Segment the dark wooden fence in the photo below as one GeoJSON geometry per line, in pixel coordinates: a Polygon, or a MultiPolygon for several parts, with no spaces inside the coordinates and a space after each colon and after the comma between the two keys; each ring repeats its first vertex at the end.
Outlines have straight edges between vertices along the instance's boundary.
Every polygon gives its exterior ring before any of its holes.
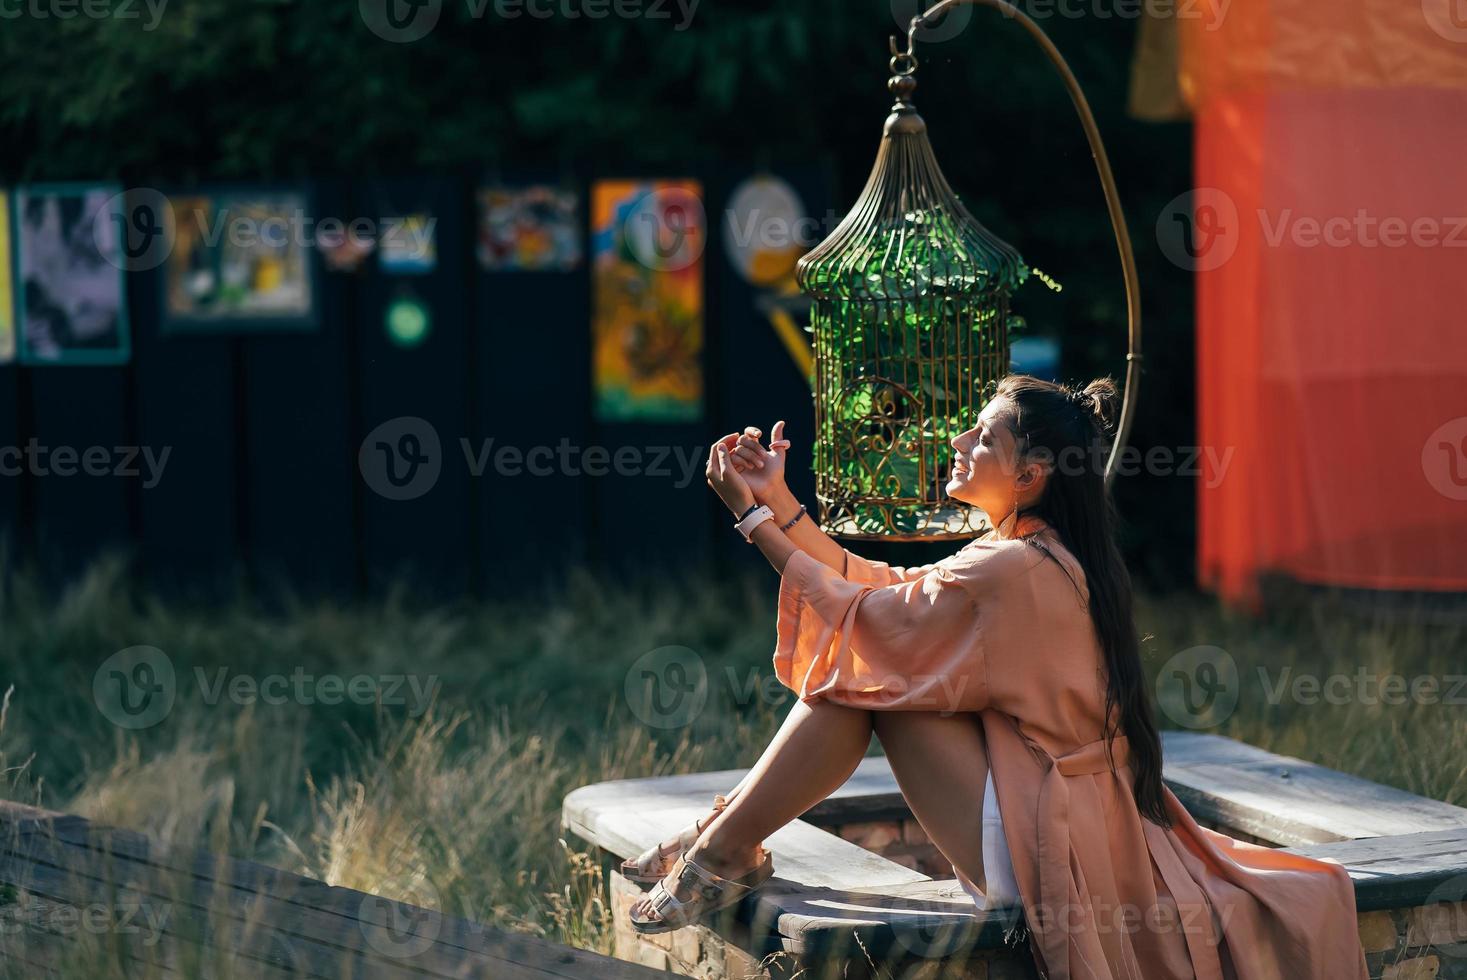
{"type": "MultiPolygon", "coordinates": [[[[500,594],[560,577],[571,561],[618,572],[757,563],[698,474],[689,484],[670,454],[667,475],[472,475],[460,443],[532,446],[665,447],[704,455],[713,438],[739,427],[787,418],[796,449],[793,488],[814,508],[808,465],[813,414],[807,381],[756,304],[756,293],[724,255],[720,224],[730,192],[748,173],[670,173],[703,181],[709,236],[704,262],[705,408],[701,421],[685,424],[598,424],[591,411],[590,256],[575,272],[485,272],[475,261],[474,178],[312,182],[313,205],[321,215],[372,216],[384,197],[403,213],[423,208],[437,216],[438,267],[412,284],[433,311],[433,329],[424,344],[408,350],[391,345],[381,325],[394,286],[369,259],[355,274],[321,271],[318,331],[221,335],[159,335],[157,270],[127,274],[134,356],[126,367],[0,367],[0,447],[142,447],[170,453],[163,477],[154,487],[135,477],[36,474],[0,477],[0,524],[11,569],[33,568],[50,583],[64,583],[105,552],[124,553],[144,580],[166,592],[217,597],[242,582],[268,593],[284,587],[301,595],[373,595],[396,580],[433,597],[500,594]],[[443,469],[433,490],[413,500],[391,501],[366,486],[356,463],[363,436],[399,415],[425,418],[442,439],[443,469]]],[[[821,169],[782,171],[817,220],[842,206],[821,169]]],[[[584,225],[591,178],[579,188],[584,225]]]]}

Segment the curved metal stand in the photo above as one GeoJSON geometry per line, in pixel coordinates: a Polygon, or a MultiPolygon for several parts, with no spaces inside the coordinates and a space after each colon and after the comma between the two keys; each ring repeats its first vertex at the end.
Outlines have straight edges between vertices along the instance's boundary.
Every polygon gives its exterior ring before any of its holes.
{"type": "Polygon", "coordinates": [[[955,6],[969,5],[989,7],[1020,23],[1041,47],[1061,77],[1079,117],[1092,153],[1101,182],[1118,249],[1125,285],[1128,321],[1128,342],[1127,363],[1120,416],[1105,473],[1106,485],[1112,484],[1119,454],[1128,439],[1134,414],[1142,358],[1139,286],[1132,247],[1108,158],[1091,110],[1076,79],[1064,58],[1043,30],[1024,12],[1005,0],[943,0],[912,19],[908,29],[906,51],[898,50],[896,36],[889,39],[895,69],[899,59],[915,70],[917,63],[913,49],[916,31],[938,20],[955,6]]]}

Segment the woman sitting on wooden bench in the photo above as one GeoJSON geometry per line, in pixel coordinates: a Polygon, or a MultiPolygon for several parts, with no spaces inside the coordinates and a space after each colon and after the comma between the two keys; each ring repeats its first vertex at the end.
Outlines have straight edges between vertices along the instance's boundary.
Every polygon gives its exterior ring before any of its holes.
{"type": "Polygon", "coordinates": [[[800,699],[757,764],[703,821],[622,867],[627,876],[655,887],[630,910],[640,932],[668,932],[739,900],[774,871],[762,840],[843,785],[864,756],[874,731],[913,814],[979,906],[1022,904],[1040,974],[1055,978],[1365,980],[1353,888],[1344,867],[1234,840],[1198,825],[1162,781],[1162,750],[1148,701],[1131,606],[1131,582],[1114,540],[1114,516],[1099,462],[1114,418],[1116,386],[1104,378],[1077,390],[1019,374],[1003,379],[972,428],[957,436],[948,496],[981,509],[994,529],[934,564],[906,569],[858,557],[822,532],[794,499],[783,480],[789,442],[777,422],[767,449],[753,427],[720,439],[710,450],[707,480],[780,575],[775,670],[800,699]]]}

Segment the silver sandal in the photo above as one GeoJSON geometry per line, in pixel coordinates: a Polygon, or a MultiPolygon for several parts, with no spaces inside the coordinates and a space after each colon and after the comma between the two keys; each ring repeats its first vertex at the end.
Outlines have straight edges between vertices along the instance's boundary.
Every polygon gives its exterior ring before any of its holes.
{"type": "MultiPolygon", "coordinates": [[[[644,885],[653,885],[667,876],[677,859],[691,848],[706,827],[705,821],[712,818],[705,817],[696,820],[676,836],[670,848],[665,850],[661,843],[655,844],[636,857],[624,860],[618,870],[623,877],[632,882],[644,885]]],[[[713,815],[719,814],[728,804],[728,798],[721,794],[714,796],[713,815]]]]}
{"type": "Polygon", "coordinates": [[[628,914],[633,929],[640,934],[655,934],[669,932],[690,925],[710,913],[736,904],[770,878],[773,873],[772,853],[760,846],[760,861],[751,871],[732,879],[721,877],[682,856],[677,861],[666,879],[659,881],[641,901],[648,903],[649,916],[637,916],[635,904],[628,914]],[[685,891],[691,891],[692,897],[685,901],[677,899],[664,883],[669,880],[685,891]]]}

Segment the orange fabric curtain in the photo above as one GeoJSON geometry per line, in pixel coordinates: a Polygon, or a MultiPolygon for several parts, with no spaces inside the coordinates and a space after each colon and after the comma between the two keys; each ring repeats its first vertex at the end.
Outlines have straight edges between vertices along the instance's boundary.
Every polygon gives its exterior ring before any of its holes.
{"type": "Polygon", "coordinates": [[[1382,589],[1467,590],[1467,188],[1467,17],[1454,19],[1453,0],[1370,0],[1352,5],[1236,0],[1220,21],[1181,19],[1181,82],[1195,116],[1195,186],[1190,243],[1197,262],[1198,438],[1217,461],[1199,482],[1199,580],[1231,600],[1256,603],[1258,576],[1274,570],[1308,582],[1382,589]]]}

